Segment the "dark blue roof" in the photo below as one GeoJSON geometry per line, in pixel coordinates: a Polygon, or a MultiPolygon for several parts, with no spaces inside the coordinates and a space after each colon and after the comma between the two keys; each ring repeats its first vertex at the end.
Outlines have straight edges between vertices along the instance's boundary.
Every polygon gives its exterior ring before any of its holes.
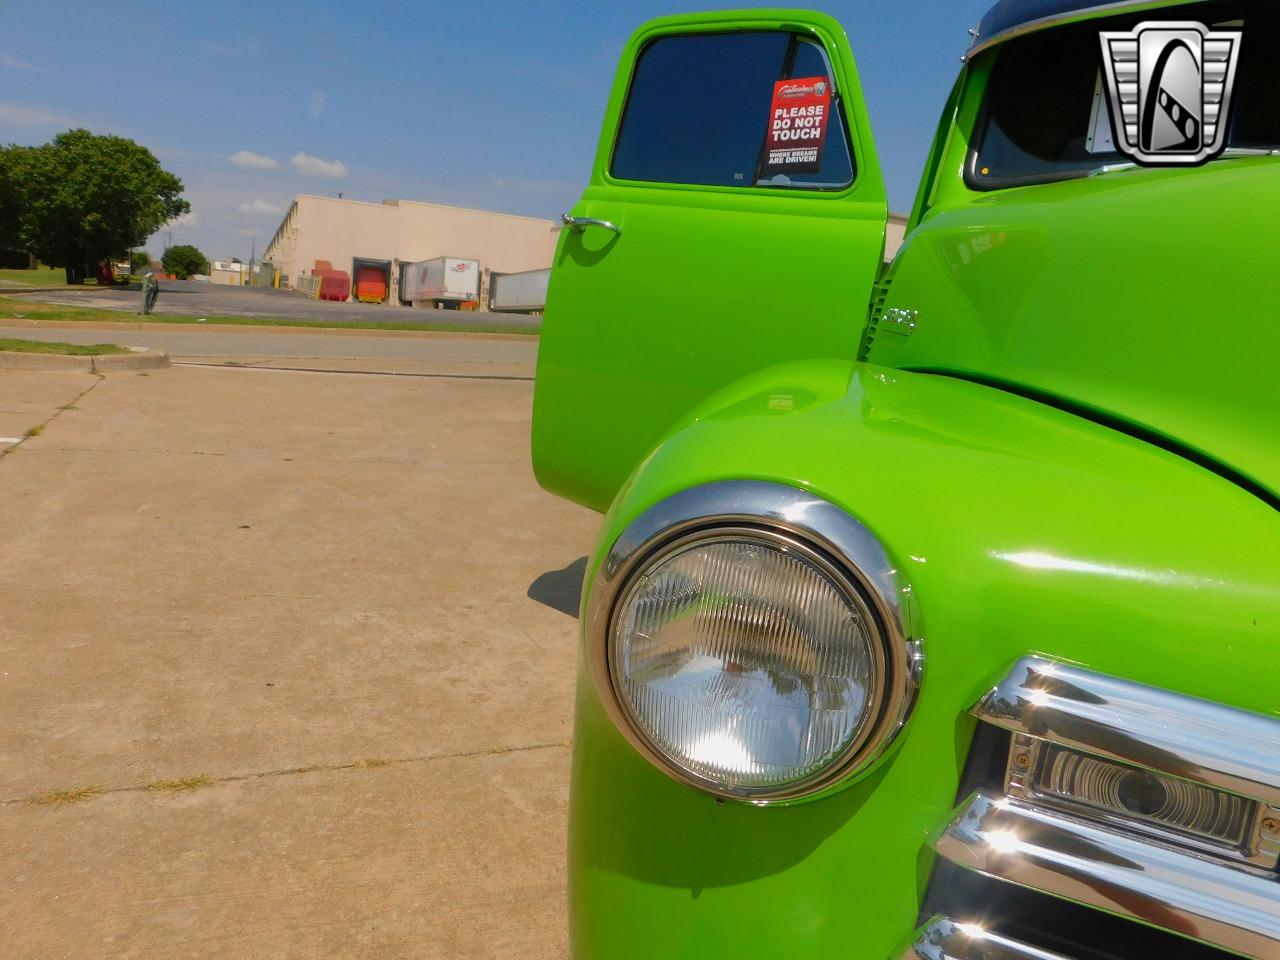
{"type": "MultiPolygon", "coordinates": [[[[1077,13],[1113,8],[1117,13],[1130,9],[1162,5],[1156,0],[1095,0],[1089,3],[1082,0],[999,0],[983,17],[978,25],[974,41],[975,46],[984,46],[999,36],[1045,19],[1050,21],[1077,13]]],[[[1171,4],[1179,0],[1164,0],[1171,4]]]]}
{"type": "Polygon", "coordinates": [[[983,17],[978,26],[977,42],[981,42],[1005,31],[1034,21],[1094,8],[1103,4],[1097,2],[1087,3],[1080,0],[999,0],[983,17]]]}

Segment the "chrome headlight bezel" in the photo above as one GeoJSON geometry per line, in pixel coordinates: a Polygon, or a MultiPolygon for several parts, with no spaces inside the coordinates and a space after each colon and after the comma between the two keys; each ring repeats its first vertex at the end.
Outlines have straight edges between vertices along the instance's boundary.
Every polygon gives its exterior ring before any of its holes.
{"type": "Polygon", "coordinates": [[[616,727],[646,760],[679,782],[715,796],[761,804],[790,801],[816,796],[853,782],[879,762],[904,727],[917,700],[923,669],[923,652],[910,587],[876,538],[858,520],[828,501],[794,487],[765,481],[721,481],[687,489],[652,506],[628,525],[601,561],[590,591],[586,627],[588,664],[600,700],[616,727]],[[684,768],[650,740],[623,702],[609,657],[610,638],[615,614],[635,575],[661,558],[703,540],[736,535],[763,539],[795,552],[839,584],[876,625],[875,660],[881,679],[864,727],[836,759],[806,779],[777,788],[733,788],[684,768]]]}

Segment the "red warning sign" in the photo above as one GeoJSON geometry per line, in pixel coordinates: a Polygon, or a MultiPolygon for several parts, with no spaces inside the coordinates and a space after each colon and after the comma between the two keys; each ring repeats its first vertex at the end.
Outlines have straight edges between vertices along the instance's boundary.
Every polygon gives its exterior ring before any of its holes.
{"type": "Polygon", "coordinates": [[[780,173],[786,174],[817,172],[821,166],[821,157],[827,129],[831,100],[830,81],[825,77],[811,77],[777,81],[774,86],[769,125],[765,142],[765,153],[762,175],[764,179],[780,173]]]}

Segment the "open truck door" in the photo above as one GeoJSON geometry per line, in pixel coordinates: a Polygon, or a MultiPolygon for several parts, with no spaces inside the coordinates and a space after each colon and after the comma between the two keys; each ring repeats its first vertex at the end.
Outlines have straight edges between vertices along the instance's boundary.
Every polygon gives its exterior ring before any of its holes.
{"type": "Polygon", "coordinates": [[[852,52],[840,24],[819,12],[765,10],[666,17],[646,24],[629,40],[615,80],[588,188],[565,218],[552,272],[539,353],[533,428],[534,465],[545,488],[596,509],[605,510],[630,472],[679,418],[705,397],[755,369],[800,358],[853,358],[882,255],[886,222],[886,196],[852,52]]]}

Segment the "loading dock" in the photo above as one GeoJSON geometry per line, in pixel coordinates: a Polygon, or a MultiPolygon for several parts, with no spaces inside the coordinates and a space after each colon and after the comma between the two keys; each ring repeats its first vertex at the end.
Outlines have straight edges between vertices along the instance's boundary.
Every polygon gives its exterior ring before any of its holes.
{"type": "Polygon", "coordinates": [[[379,260],[357,257],[352,260],[352,296],[357,302],[370,303],[382,303],[387,302],[391,278],[391,262],[387,260],[379,260]]]}

